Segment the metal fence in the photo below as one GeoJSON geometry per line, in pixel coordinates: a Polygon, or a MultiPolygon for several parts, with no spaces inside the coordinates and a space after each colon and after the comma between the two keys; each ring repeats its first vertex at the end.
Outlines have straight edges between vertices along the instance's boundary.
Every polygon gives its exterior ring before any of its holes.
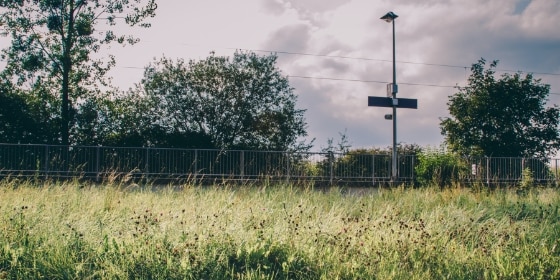
{"type": "Polygon", "coordinates": [[[484,182],[488,184],[495,183],[513,183],[522,181],[529,178],[524,178],[525,175],[524,170],[530,171],[530,175],[532,180],[537,183],[552,183],[557,184],[558,180],[560,159],[543,159],[529,158],[507,157],[484,157],[482,158],[466,159],[466,162],[470,163],[470,173],[467,180],[478,182],[484,182]]]}
{"type": "MultiPolygon", "coordinates": [[[[98,180],[103,180],[112,176],[129,176],[150,179],[189,179],[193,180],[206,179],[251,180],[284,180],[289,182],[308,181],[336,183],[341,182],[385,182],[390,180],[391,159],[390,155],[357,155],[337,153],[295,152],[229,150],[110,147],[94,146],[67,146],[24,144],[0,144],[0,176],[36,176],[56,178],[67,177],[92,178],[98,180]]],[[[414,156],[401,156],[399,160],[401,181],[413,181],[414,156]]]]}
{"type": "MultiPolygon", "coordinates": [[[[367,154],[355,152],[335,153],[223,150],[114,147],[90,146],[70,146],[19,144],[0,144],[0,177],[12,176],[60,178],[77,177],[101,181],[113,177],[124,176],[153,180],[274,180],[292,182],[361,183],[380,183],[389,182],[391,177],[391,156],[383,154],[367,154]]],[[[530,168],[534,179],[543,182],[556,182],[558,177],[558,159],[543,160],[518,158],[479,158],[465,160],[469,170],[459,179],[466,182],[507,183],[523,180],[523,169],[530,168]]],[[[399,155],[398,160],[399,181],[410,182],[415,181],[415,173],[416,157],[409,155],[399,155]]]]}

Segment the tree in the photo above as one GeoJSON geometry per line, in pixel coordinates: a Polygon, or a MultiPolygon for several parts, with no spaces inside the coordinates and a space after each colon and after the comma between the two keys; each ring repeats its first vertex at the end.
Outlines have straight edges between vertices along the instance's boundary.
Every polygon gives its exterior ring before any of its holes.
{"type": "Polygon", "coordinates": [[[21,93],[8,83],[0,83],[0,143],[54,143],[57,133],[51,130],[52,126],[47,123],[47,120],[51,122],[57,120],[50,117],[53,113],[53,109],[52,104],[56,104],[56,100],[49,99],[49,97],[42,96],[41,92],[37,90],[33,90],[26,94],[21,93]]]}
{"type": "Polygon", "coordinates": [[[198,61],[191,60],[187,62],[180,60],[174,61],[164,58],[147,67],[142,82],[135,90],[135,96],[144,96],[150,100],[151,104],[149,111],[153,118],[151,124],[160,126],[167,134],[198,135],[202,140],[206,135],[211,141],[210,146],[225,149],[243,149],[276,150],[299,149],[306,147],[297,142],[299,137],[306,136],[304,114],[305,110],[296,108],[296,96],[286,77],[281,75],[281,71],[276,67],[276,55],[260,56],[253,53],[236,51],[232,58],[211,54],[208,58],[198,61]]]}
{"type": "Polygon", "coordinates": [[[137,95],[133,90],[122,94],[107,93],[111,98],[98,97],[89,99],[78,107],[77,124],[74,129],[76,143],[82,145],[95,145],[129,147],[156,147],[179,148],[213,148],[210,137],[193,132],[182,133],[178,131],[172,131],[161,125],[159,121],[155,121],[158,117],[155,108],[159,106],[146,96],[137,95]]]}
{"type": "Polygon", "coordinates": [[[0,0],[0,25],[11,37],[11,46],[3,50],[1,57],[7,61],[7,66],[2,74],[3,79],[14,79],[19,87],[28,84],[28,88],[40,86],[54,96],[60,95],[60,136],[62,144],[66,145],[70,143],[70,131],[74,114],[74,105],[88,93],[109,85],[108,80],[104,78],[106,73],[115,63],[114,57],[110,56],[106,59],[95,59],[93,54],[98,52],[102,45],[114,42],[122,44],[133,44],[137,42],[136,38],[115,34],[111,29],[121,18],[130,26],[150,27],[144,20],[154,16],[157,6],[154,0],[0,0]],[[103,31],[95,30],[98,25],[103,31]]]}
{"type": "Polygon", "coordinates": [[[498,61],[491,62],[489,69],[484,69],[486,61],[481,58],[477,63],[473,64],[467,87],[459,87],[459,92],[450,97],[448,104],[451,117],[442,119],[440,125],[441,130],[450,149],[462,155],[474,156],[515,157],[537,157],[544,158],[555,153],[560,146],[560,139],[558,130],[560,111],[556,105],[545,108],[550,87],[533,78],[532,74],[528,74],[523,77],[520,73],[510,74],[503,74],[500,79],[496,80],[495,71],[498,61]]]}

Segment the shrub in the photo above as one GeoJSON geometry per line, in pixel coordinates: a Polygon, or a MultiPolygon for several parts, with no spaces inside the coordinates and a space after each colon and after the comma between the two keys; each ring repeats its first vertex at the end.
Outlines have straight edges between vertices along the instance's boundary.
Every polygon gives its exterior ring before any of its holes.
{"type": "Polygon", "coordinates": [[[459,156],[453,154],[445,151],[434,149],[426,149],[417,154],[418,162],[415,168],[418,183],[422,186],[436,185],[442,188],[446,186],[449,186],[456,182],[467,174],[468,168],[459,156]]]}

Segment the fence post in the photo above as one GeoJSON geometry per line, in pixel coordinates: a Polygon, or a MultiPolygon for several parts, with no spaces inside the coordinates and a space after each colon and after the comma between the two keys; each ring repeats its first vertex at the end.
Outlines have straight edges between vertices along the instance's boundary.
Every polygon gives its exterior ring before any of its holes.
{"type": "Polygon", "coordinates": [[[375,185],[375,154],[372,154],[372,185],[375,185]]]}
{"type": "Polygon", "coordinates": [[[554,184],[555,184],[557,188],[558,186],[558,159],[555,159],[554,162],[554,184]]]}
{"type": "Polygon", "coordinates": [[[198,149],[195,149],[194,152],[194,176],[195,182],[198,174],[198,149]]]}
{"type": "Polygon", "coordinates": [[[100,180],[100,167],[99,169],[100,165],[100,146],[97,146],[96,149],[96,162],[95,167],[96,177],[96,181],[99,182],[100,180]]]}
{"type": "Polygon", "coordinates": [[[285,152],[283,153],[286,159],[286,184],[289,184],[290,182],[290,154],[289,152],[285,152]]]}
{"type": "Polygon", "coordinates": [[[415,182],[415,163],[416,155],[411,155],[412,160],[411,161],[411,168],[410,166],[411,173],[411,177],[412,183],[414,186],[415,182]]]}
{"type": "Polygon", "coordinates": [[[330,168],[330,179],[329,181],[331,186],[333,184],[334,174],[334,155],[332,151],[328,151],[329,164],[330,168]]]}
{"type": "Polygon", "coordinates": [[[486,159],[486,178],[487,186],[490,187],[490,159],[489,157],[485,157],[486,159]]]}
{"type": "Polygon", "coordinates": [[[145,150],[145,168],[144,166],[145,171],[144,171],[146,174],[149,173],[149,151],[150,147],[146,147],[145,150]]]}
{"type": "Polygon", "coordinates": [[[242,180],[244,176],[244,157],[245,151],[241,150],[243,151],[240,151],[240,176],[242,180]]]}
{"type": "Polygon", "coordinates": [[[145,170],[141,176],[147,182],[150,177],[150,172],[149,157],[149,153],[151,148],[150,147],[146,147],[145,150],[145,170]]]}
{"type": "Polygon", "coordinates": [[[45,161],[44,167],[45,177],[48,178],[49,168],[49,145],[45,145],[45,155],[44,159],[45,161]]]}
{"type": "Polygon", "coordinates": [[[521,180],[522,182],[525,178],[524,177],[525,163],[525,159],[523,156],[521,163],[521,180]]]}
{"type": "Polygon", "coordinates": [[[558,159],[555,159],[554,162],[554,174],[556,174],[556,176],[554,176],[554,182],[557,188],[558,186],[558,159]]]}

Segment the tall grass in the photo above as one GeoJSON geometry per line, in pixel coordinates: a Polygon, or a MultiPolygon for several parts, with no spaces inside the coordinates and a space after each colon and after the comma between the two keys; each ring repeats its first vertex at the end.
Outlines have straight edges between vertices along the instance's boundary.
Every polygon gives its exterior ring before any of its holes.
{"type": "Polygon", "coordinates": [[[354,195],[339,188],[319,191],[282,185],[197,187],[189,185],[161,189],[113,184],[99,186],[70,183],[36,183],[7,180],[0,183],[0,279],[355,279],[560,279],[560,192],[555,189],[533,189],[523,196],[511,191],[473,192],[467,189],[386,189],[354,195]]]}

